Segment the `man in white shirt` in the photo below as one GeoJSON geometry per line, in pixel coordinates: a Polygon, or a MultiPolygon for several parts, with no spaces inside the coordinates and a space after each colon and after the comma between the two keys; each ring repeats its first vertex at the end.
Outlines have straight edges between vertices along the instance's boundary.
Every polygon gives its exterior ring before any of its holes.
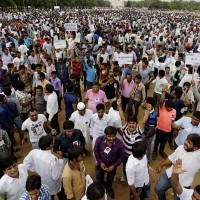
{"type": "Polygon", "coordinates": [[[179,182],[179,175],[186,172],[187,169],[184,169],[182,166],[182,161],[183,160],[179,159],[174,163],[173,167],[173,171],[172,175],[171,180],[172,187],[174,191],[178,196],[180,199],[181,200],[200,200],[200,185],[197,185],[194,189],[187,189],[181,186],[181,184],[179,182]]]}
{"type": "Polygon", "coordinates": [[[28,113],[29,118],[23,122],[22,127],[22,144],[24,144],[24,135],[26,130],[28,130],[30,140],[33,149],[39,149],[38,142],[41,137],[46,135],[46,133],[44,129],[44,125],[50,129],[52,134],[55,134],[56,130],[51,127],[47,121],[46,117],[42,114],[38,114],[37,111],[37,109],[33,108],[29,110],[28,113]]]}
{"type": "Polygon", "coordinates": [[[6,47],[3,51],[2,56],[3,65],[6,66],[10,63],[14,62],[13,61],[13,59],[10,53],[9,53],[7,48],[6,47]]]}
{"type": "Polygon", "coordinates": [[[200,119],[200,111],[195,111],[192,117],[183,117],[173,123],[172,126],[175,129],[179,131],[177,137],[175,139],[175,145],[178,146],[183,145],[185,140],[186,140],[187,136],[192,133],[200,134],[200,123],[199,125],[200,119]]]}
{"type": "Polygon", "coordinates": [[[28,60],[30,65],[34,64],[37,65],[38,63],[38,59],[37,54],[36,56],[34,50],[31,50],[30,57],[29,55],[28,60]]]}
{"type": "Polygon", "coordinates": [[[46,99],[45,99],[47,102],[46,107],[46,111],[48,115],[48,120],[50,123],[52,127],[52,128],[56,129],[57,133],[61,132],[60,131],[60,129],[58,121],[58,97],[56,93],[54,91],[54,86],[50,84],[48,84],[45,86],[46,92],[45,90],[46,95],[46,99]]]}
{"type": "Polygon", "coordinates": [[[19,199],[22,194],[26,189],[25,188],[26,181],[28,176],[28,170],[25,165],[21,164],[18,165],[15,157],[11,155],[6,158],[1,160],[0,163],[1,163],[0,167],[3,172],[5,173],[1,179],[0,180],[0,195],[4,198],[8,200],[15,200],[19,199]]]}
{"type": "Polygon", "coordinates": [[[81,130],[85,139],[86,145],[89,141],[90,131],[89,127],[90,121],[90,119],[93,113],[91,110],[87,109],[86,108],[85,104],[83,102],[79,102],[77,105],[77,111],[73,112],[70,118],[70,120],[74,122],[75,128],[81,130]]]}
{"type": "Polygon", "coordinates": [[[136,200],[145,199],[150,197],[150,184],[149,180],[148,163],[146,155],[147,146],[145,143],[141,142],[137,142],[133,144],[132,151],[132,155],[129,156],[126,166],[126,172],[128,184],[130,188],[130,199],[132,200],[136,200]]]}
{"type": "Polygon", "coordinates": [[[20,52],[18,50],[16,53],[16,56],[13,60],[14,68],[15,66],[16,70],[19,70],[19,66],[24,64],[24,62],[25,62],[23,57],[22,57],[20,52]]]}
{"type": "Polygon", "coordinates": [[[59,159],[51,153],[51,150],[53,146],[53,140],[52,136],[48,135],[44,136],[42,136],[39,141],[39,148],[41,149],[35,149],[29,152],[29,154],[25,157],[23,162],[27,167],[30,171],[35,172],[39,175],[41,176],[42,185],[43,184],[44,184],[48,186],[52,197],[57,194],[59,199],[59,200],[63,200],[66,199],[66,198],[64,194],[65,193],[61,194],[61,175],[62,171],[63,161],[62,157],[60,155],[60,159],[59,159]]]}
{"type": "Polygon", "coordinates": [[[96,141],[96,139],[100,136],[106,135],[104,133],[104,131],[106,127],[111,125],[111,120],[107,114],[105,114],[105,108],[104,104],[97,104],[96,108],[97,112],[91,116],[90,125],[90,137],[92,141],[92,146],[94,150],[94,146],[96,141]]]}
{"type": "MultiPolygon", "coordinates": [[[[165,160],[161,166],[157,168],[157,173],[161,172],[161,171],[164,166],[171,166],[171,167],[166,170],[160,177],[154,189],[158,196],[158,200],[162,200],[166,199],[165,194],[165,193],[168,189],[172,187],[170,179],[171,179],[172,174],[172,165],[178,158],[182,159],[183,167],[188,171],[179,175],[181,187],[182,186],[189,189],[193,181],[196,174],[200,169],[200,164],[199,166],[200,160],[200,136],[196,134],[190,134],[187,138],[184,144],[185,145],[180,145],[175,151],[175,152],[167,157],[169,158],[165,160]]],[[[175,195],[175,199],[177,199],[176,194],[175,195]]]]}

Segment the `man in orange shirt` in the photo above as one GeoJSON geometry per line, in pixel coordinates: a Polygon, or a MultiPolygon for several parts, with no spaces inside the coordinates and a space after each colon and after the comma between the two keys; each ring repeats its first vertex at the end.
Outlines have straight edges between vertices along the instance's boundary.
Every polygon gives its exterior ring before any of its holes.
{"type": "Polygon", "coordinates": [[[154,149],[152,155],[152,159],[155,160],[157,155],[158,147],[160,144],[159,150],[159,154],[165,159],[167,158],[167,154],[164,151],[165,145],[169,137],[169,135],[171,132],[171,128],[172,124],[176,117],[176,111],[177,110],[173,109],[173,101],[171,100],[167,100],[164,104],[165,92],[165,88],[160,99],[159,116],[157,124],[156,135],[156,137],[154,145],[154,149]]]}

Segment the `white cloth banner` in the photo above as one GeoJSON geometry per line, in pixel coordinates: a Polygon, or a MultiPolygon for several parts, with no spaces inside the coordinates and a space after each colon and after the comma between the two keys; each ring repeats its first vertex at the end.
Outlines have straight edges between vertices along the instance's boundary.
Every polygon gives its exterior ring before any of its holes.
{"type": "Polygon", "coordinates": [[[191,65],[200,64],[200,53],[189,53],[187,54],[186,55],[185,64],[187,65],[191,65]]]}
{"type": "Polygon", "coordinates": [[[66,31],[77,31],[77,23],[65,23],[64,26],[66,31]]]}
{"type": "Polygon", "coordinates": [[[66,41],[64,40],[58,40],[54,42],[54,45],[55,49],[61,49],[66,48],[66,41]]]}
{"type": "Polygon", "coordinates": [[[117,60],[119,65],[126,64],[132,64],[133,62],[133,55],[131,54],[119,54],[121,55],[117,56],[117,59],[115,60],[117,60]]]}

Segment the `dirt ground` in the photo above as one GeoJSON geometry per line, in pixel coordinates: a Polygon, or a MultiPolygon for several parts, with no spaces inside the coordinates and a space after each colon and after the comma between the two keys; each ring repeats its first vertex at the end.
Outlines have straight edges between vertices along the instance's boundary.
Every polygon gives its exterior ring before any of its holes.
{"type": "MultiPolygon", "coordinates": [[[[117,169],[116,180],[113,185],[113,189],[115,190],[115,200],[129,200],[129,189],[127,183],[128,182],[121,182],[120,179],[122,175],[122,165],[117,169]]],[[[95,179],[95,165],[94,160],[92,156],[88,157],[84,157],[84,162],[86,169],[87,173],[91,175],[94,181],[95,179]]],[[[20,151],[16,153],[16,155],[20,155],[23,157],[19,159],[19,163],[23,162],[23,159],[28,153],[31,149],[31,145],[29,141],[22,147],[18,146],[22,149],[20,151]]],[[[156,174],[155,178],[151,180],[151,189],[152,193],[151,198],[148,199],[150,200],[154,200],[158,199],[154,191],[154,187],[160,175],[161,174],[156,174]]],[[[61,128],[65,119],[65,107],[62,100],[62,108],[60,113],[59,114],[59,120],[60,126],[61,128]]],[[[156,161],[150,162],[150,166],[155,169],[159,166],[160,166],[164,159],[158,156],[156,161]]],[[[172,190],[167,191],[167,200],[171,200],[173,199],[172,190]]],[[[193,186],[194,186],[200,183],[200,174],[197,175],[195,179],[193,186]]],[[[141,121],[143,114],[144,110],[140,109],[139,114],[139,121],[141,121]]],[[[167,144],[166,147],[166,152],[168,155],[172,153],[167,144]]],[[[88,145],[88,149],[91,153],[91,143],[89,143],[88,145]]],[[[110,200],[109,196],[107,200],[110,200]]],[[[17,134],[16,137],[18,139],[17,134]]],[[[165,170],[164,168],[163,171],[165,170]]]]}

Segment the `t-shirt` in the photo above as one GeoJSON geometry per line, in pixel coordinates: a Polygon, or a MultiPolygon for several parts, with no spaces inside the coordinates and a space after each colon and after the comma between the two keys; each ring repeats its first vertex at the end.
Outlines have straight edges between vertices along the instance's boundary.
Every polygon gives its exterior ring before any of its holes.
{"type": "Polygon", "coordinates": [[[28,130],[31,143],[32,142],[34,142],[39,141],[39,140],[41,137],[46,135],[46,133],[44,129],[44,124],[47,120],[45,116],[42,114],[38,114],[38,118],[37,121],[33,121],[29,118],[23,122],[22,127],[22,129],[23,131],[28,130]]]}
{"type": "Polygon", "coordinates": [[[181,195],[179,195],[177,196],[181,199],[179,200],[192,200],[192,196],[194,191],[193,189],[187,189],[183,187],[182,186],[183,191],[181,195]]]}
{"type": "Polygon", "coordinates": [[[113,83],[111,83],[107,84],[105,88],[104,89],[105,94],[106,92],[106,96],[108,99],[112,99],[116,97],[116,89],[120,88],[119,87],[119,82],[115,80],[113,83]]]}

